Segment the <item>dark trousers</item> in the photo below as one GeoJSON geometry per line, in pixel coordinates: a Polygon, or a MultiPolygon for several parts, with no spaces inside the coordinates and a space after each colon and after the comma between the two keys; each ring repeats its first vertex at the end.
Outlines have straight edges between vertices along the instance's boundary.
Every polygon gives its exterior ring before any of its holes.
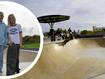
{"type": "Polygon", "coordinates": [[[18,44],[14,44],[10,46],[9,45],[7,52],[7,70],[6,74],[9,75],[13,75],[17,72],[19,72],[19,53],[20,45],[18,44]]]}

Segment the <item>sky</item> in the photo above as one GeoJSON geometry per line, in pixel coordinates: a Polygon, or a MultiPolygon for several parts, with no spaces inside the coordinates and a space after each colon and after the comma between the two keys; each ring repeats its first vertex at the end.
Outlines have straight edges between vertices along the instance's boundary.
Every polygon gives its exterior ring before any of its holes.
{"type": "MultiPolygon", "coordinates": [[[[63,15],[67,15],[71,16],[70,20],[62,22],[57,23],[54,25],[54,29],[58,29],[56,28],[60,27],[64,29],[66,29],[70,27],[74,30],[92,29],[92,25],[93,26],[95,25],[99,27],[103,26],[104,28],[105,24],[105,0],[7,0],[9,1],[13,1],[23,5],[24,6],[30,9],[37,17],[45,15],[50,15],[54,14],[52,15],[58,14],[63,15]]],[[[48,31],[49,31],[49,28],[47,24],[41,24],[43,31],[43,32],[48,31]]]]}
{"type": "Polygon", "coordinates": [[[39,32],[39,28],[40,26],[37,20],[37,19],[33,13],[29,10],[23,6],[13,2],[3,1],[1,1],[0,4],[0,11],[4,13],[4,17],[3,21],[6,22],[4,23],[8,25],[8,21],[7,21],[9,13],[10,14],[14,14],[15,15],[17,24],[20,24],[22,28],[23,34],[23,36],[29,35],[27,36],[39,35],[40,33],[39,32]]]}

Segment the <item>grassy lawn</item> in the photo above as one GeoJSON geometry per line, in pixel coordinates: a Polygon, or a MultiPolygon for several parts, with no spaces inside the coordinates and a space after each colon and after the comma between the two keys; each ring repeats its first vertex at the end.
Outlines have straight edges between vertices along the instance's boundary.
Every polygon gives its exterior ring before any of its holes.
{"type": "Polygon", "coordinates": [[[40,44],[41,43],[26,43],[22,46],[24,46],[24,48],[39,48],[40,44]]]}

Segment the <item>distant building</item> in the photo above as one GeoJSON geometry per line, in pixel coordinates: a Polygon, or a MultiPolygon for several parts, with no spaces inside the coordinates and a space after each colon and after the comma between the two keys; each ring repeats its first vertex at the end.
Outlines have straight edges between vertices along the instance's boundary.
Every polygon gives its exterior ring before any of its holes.
{"type": "Polygon", "coordinates": [[[96,35],[104,35],[105,37],[105,27],[99,27],[93,26],[93,33],[94,31],[96,35]]]}
{"type": "Polygon", "coordinates": [[[93,26],[93,31],[105,31],[105,27],[101,27],[93,26]]]}

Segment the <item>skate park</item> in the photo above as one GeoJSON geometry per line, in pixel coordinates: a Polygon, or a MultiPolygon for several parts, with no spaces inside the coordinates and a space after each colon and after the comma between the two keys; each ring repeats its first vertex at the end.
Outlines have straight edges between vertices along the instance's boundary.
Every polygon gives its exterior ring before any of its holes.
{"type": "Polygon", "coordinates": [[[83,37],[74,39],[68,41],[63,45],[62,46],[62,42],[55,41],[51,42],[45,41],[43,46],[42,54],[37,63],[29,72],[18,78],[16,79],[23,79],[23,78],[27,79],[31,78],[32,79],[65,79],[105,79],[105,38],[100,36],[86,36],[86,39],[83,35],[83,37]]]}

